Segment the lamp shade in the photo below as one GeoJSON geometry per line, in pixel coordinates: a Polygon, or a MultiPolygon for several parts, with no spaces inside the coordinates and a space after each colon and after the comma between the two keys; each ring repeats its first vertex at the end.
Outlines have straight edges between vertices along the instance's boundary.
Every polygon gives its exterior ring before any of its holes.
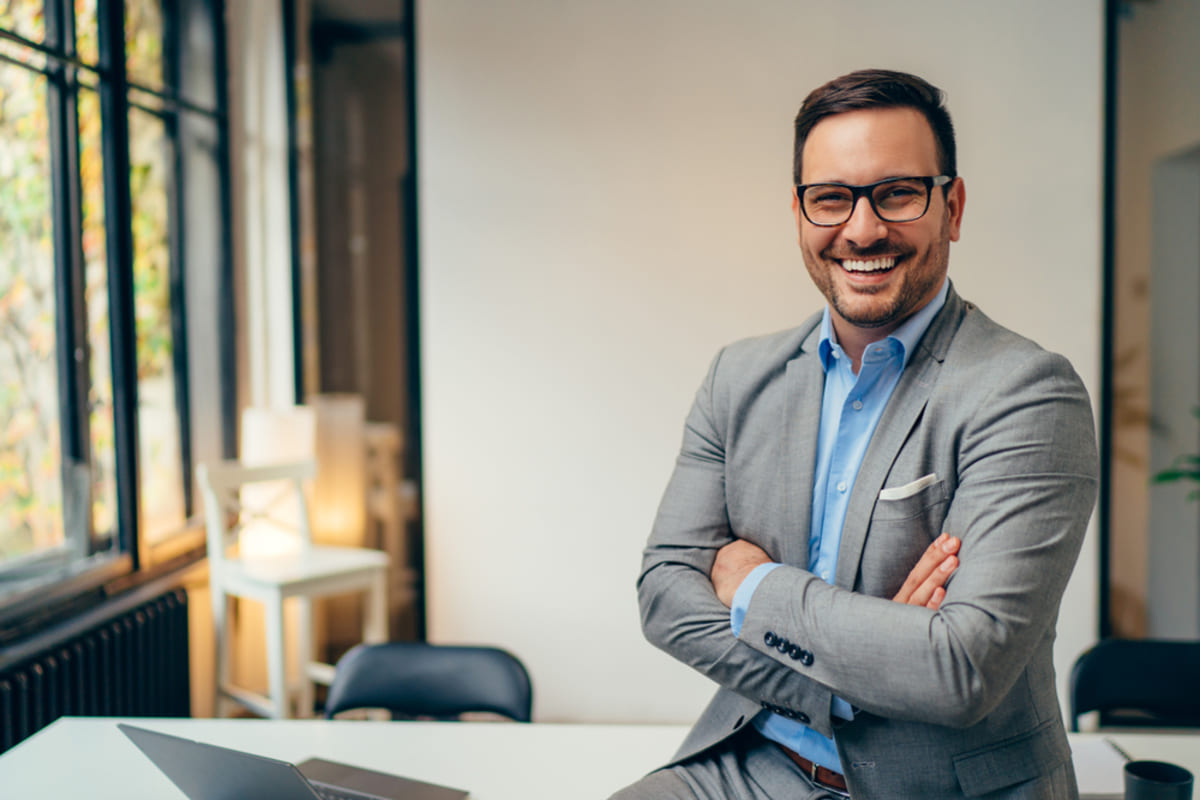
{"type": "Polygon", "coordinates": [[[319,394],[310,398],[309,405],[315,413],[315,432],[314,449],[317,465],[317,474],[313,489],[311,515],[315,539],[325,544],[344,546],[363,546],[366,509],[366,465],[365,406],[362,396],[354,394],[319,394]]]}
{"type": "Polygon", "coordinates": [[[309,511],[314,540],[324,544],[360,547],[363,543],[366,507],[365,405],[360,395],[346,393],[312,395],[307,405],[278,408],[250,407],[242,413],[241,460],[249,465],[313,458],[318,467],[309,498],[309,511]]]}
{"type": "MultiPolygon", "coordinates": [[[[242,415],[240,460],[247,465],[260,465],[313,458],[316,422],[313,410],[307,407],[293,406],[280,409],[246,408],[242,415]]],[[[272,504],[281,496],[282,487],[266,484],[242,487],[242,501],[249,508],[262,509],[270,504],[269,516],[249,522],[239,538],[239,546],[242,557],[256,560],[281,558],[295,555],[300,548],[297,532],[300,519],[300,509],[289,506],[276,506],[272,504]]]]}

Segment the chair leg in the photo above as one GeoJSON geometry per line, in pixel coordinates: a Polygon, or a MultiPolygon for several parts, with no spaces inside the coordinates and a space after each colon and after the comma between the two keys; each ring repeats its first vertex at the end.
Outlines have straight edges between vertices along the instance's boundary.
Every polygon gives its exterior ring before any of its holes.
{"type": "Polygon", "coordinates": [[[363,641],[371,643],[385,642],[388,638],[387,603],[387,573],[385,569],[379,569],[375,573],[364,599],[363,632],[363,641]]]}
{"type": "Polygon", "coordinates": [[[215,587],[210,588],[213,623],[213,647],[214,653],[212,686],[213,690],[213,716],[219,718],[223,716],[226,705],[224,691],[231,681],[231,649],[229,641],[231,634],[229,627],[229,597],[215,587]]]}
{"type": "Polygon", "coordinates": [[[268,674],[268,697],[271,705],[269,716],[275,719],[287,719],[290,715],[286,669],[285,625],[283,615],[283,598],[277,594],[270,600],[264,603],[265,628],[268,674]]]}
{"type": "Polygon", "coordinates": [[[315,660],[313,628],[312,601],[307,597],[296,597],[295,602],[297,609],[296,641],[295,650],[297,657],[296,718],[308,718],[313,715],[314,701],[313,683],[308,673],[309,664],[315,660]]]}

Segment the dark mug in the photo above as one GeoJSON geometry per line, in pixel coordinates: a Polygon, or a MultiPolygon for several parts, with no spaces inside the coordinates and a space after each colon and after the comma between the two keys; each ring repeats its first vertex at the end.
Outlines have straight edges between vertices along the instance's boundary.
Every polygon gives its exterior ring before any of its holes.
{"type": "Polygon", "coordinates": [[[1193,795],[1193,774],[1185,768],[1165,762],[1146,760],[1128,761],[1124,768],[1125,800],[1191,800],[1193,795]]]}

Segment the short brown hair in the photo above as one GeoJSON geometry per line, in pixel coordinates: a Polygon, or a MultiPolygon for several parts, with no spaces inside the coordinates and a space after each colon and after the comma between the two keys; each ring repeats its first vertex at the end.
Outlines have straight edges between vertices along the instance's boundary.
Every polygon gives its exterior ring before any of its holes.
{"type": "Polygon", "coordinates": [[[812,91],[804,101],[796,118],[793,168],[795,184],[801,183],[803,149],[809,133],[818,122],[829,116],[855,110],[879,108],[906,107],[915,109],[927,119],[934,134],[941,173],[957,178],[955,137],[950,115],[945,106],[945,92],[914,75],[891,70],[869,69],[856,71],[837,78],[812,91]]]}

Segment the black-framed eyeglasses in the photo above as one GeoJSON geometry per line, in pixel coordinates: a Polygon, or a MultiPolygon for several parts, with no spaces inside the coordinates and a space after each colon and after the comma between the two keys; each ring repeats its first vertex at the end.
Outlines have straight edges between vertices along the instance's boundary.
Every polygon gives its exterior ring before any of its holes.
{"type": "Polygon", "coordinates": [[[866,196],[876,216],[885,222],[900,223],[914,221],[922,217],[928,209],[933,188],[945,185],[954,180],[952,175],[891,178],[866,185],[849,185],[837,183],[822,183],[797,185],[796,190],[804,216],[814,225],[824,227],[837,227],[850,219],[860,197],[866,196]]]}

